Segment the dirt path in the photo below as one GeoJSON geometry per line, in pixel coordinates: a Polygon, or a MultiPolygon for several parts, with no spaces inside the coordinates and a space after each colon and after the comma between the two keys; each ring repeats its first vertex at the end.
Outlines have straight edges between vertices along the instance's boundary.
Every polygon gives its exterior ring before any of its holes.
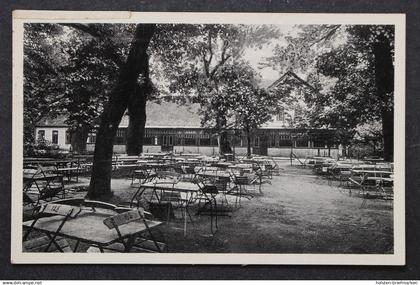
{"type": "MultiPolygon", "coordinates": [[[[171,221],[170,225],[162,228],[172,252],[213,252],[294,253],[391,253],[393,249],[393,227],[392,208],[389,202],[375,201],[368,201],[366,208],[360,208],[362,201],[361,197],[349,196],[348,191],[335,186],[329,186],[327,180],[312,174],[311,170],[292,167],[284,164],[280,175],[273,178],[272,185],[264,185],[263,191],[265,195],[255,197],[250,200],[243,199],[241,208],[234,211],[231,217],[219,217],[219,230],[214,237],[210,233],[209,216],[196,216],[194,224],[188,223],[187,237],[183,236],[183,221],[178,213],[178,219],[171,221]]],[[[113,181],[113,188],[120,197],[129,196],[133,193],[133,187],[129,190],[122,186],[129,184],[128,180],[113,181]]]]}
{"type": "MultiPolygon", "coordinates": [[[[171,252],[246,253],[391,253],[393,249],[393,212],[390,202],[375,201],[369,200],[365,208],[360,208],[362,201],[362,197],[349,196],[348,191],[338,187],[329,185],[326,179],[313,175],[311,169],[304,169],[284,163],[280,175],[273,178],[270,185],[264,185],[263,196],[257,196],[250,200],[243,199],[241,208],[235,210],[230,217],[219,217],[219,230],[213,237],[210,232],[210,218],[206,216],[193,216],[194,223],[189,222],[187,226],[187,237],[183,233],[183,220],[180,212],[175,213],[177,218],[162,227],[162,231],[171,252]]],[[[130,179],[120,178],[112,180],[112,186],[115,196],[113,203],[129,200],[137,188],[130,187],[130,179]]],[[[88,184],[88,179],[82,177],[81,184],[88,184]]],[[[84,196],[85,192],[79,192],[74,194],[84,196]]],[[[235,197],[230,197],[230,202],[234,202],[235,197]]]]}

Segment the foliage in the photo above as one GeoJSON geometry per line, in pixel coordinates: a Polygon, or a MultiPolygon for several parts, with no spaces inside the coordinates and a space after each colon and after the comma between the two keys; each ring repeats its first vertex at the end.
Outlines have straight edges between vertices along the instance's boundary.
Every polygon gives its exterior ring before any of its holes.
{"type": "Polygon", "coordinates": [[[25,24],[24,81],[25,107],[24,111],[25,123],[25,136],[29,146],[34,140],[33,134],[36,123],[46,116],[53,118],[60,113],[66,114],[66,122],[73,133],[78,136],[77,130],[83,129],[88,130],[98,123],[99,116],[103,110],[103,106],[116,79],[117,70],[127,53],[126,38],[131,36],[133,25],[90,24],[86,25],[78,24],[25,24]]]}
{"type": "Polygon", "coordinates": [[[349,26],[321,25],[319,26],[301,26],[297,35],[286,37],[286,45],[276,47],[273,57],[268,58],[264,64],[272,66],[278,69],[287,69],[292,68],[299,71],[306,71],[310,83],[317,91],[315,96],[305,97],[307,121],[311,127],[328,127],[337,129],[336,134],[338,140],[345,145],[354,141],[359,126],[383,119],[384,110],[393,111],[393,93],[379,94],[376,75],[380,72],[386,72],[375,70],[375,49],[377,45],[389,46],[393,58],[394,31],[392,26],[371,25],[367,26],[357,25],[349,26]]]}
{"type": "Polygon", "coordinates": [[[228,127],[229,107],[230,96],[228,90],[231,83],[226,80],[233,68],[239,68],[239,63],[246,47],[252,47],[261,48],[269,39],[278,36],[278,32],[274,26],[230,25],[183,25],[161,26],[152,46],[153,56],[161,62],[161,71],[158,76],[163,76],[161,82],[166,82],[159,89],[174,95],[175,100],[189,100],[201,104],[201,111],[202,124],[209,127],[213,127],[219,130],[228,127]]]}
{"type": "Polygon", "coordinates": [[[43,139],[45,138],[39,138],[34,142],[25,142],[24,152],[24,156],[32,157],[36,157],[59,158],[63,158],[67,156],[69,152],[65,150],[61,150],[57,145],[53,144],[52,145],[50,141],[43,139]]]}
{"type": "Polygon", "coordinates": [[[311,123],[306,115],[309,111],[308,101],[317,93],[317,90],[290,70],[289,70],[278,80],[270,87],[270,91],[277,98],[278,110],[281,110],[285,112],[285,121],[289,127],[304,128],[309,128],[311,123]]]}
{"type": "Polygon", "coordinates": [[[67,76],[62,79],[66,87],[64,94],[64,99],[60,101],[59,107],[61,111],[67,114],[66,122],[69,126],[71,132],[83,126],[91,128],[98,123],[98,119],[103,110],[103,106],[107,99],[116,79],[118,67],[116,62],[108,57],[109,52],[104,41],[99,41],[91,37],[86,37],[76,30],[70,30],[67,35],[67,39],[63,43],[62,51],[66,56],[66,64],[61,67],[60,71],[67,76]]]}
{"type": "Polygon", "coordinates": [[[61,94],[64,89],[64,85],[60,81],[60,73],[59,68],[61,61],[56,49],[51,48],[55,43],[54,38],[62,32],[62,29],[56,25],[50,24],[24,24],[24,78],[23,82],[24,86],[23,90],[24,94],[24,138],[25,144],[30,144],[34,142],[34,132],[35,126],[41,119],[47,115],[54,117],[57,113],[57,103],[61,98],[61,94]]]}
{"type": "Polygon", "coordinates": [[[274,94],[258,87],[258,77],[254,70],[250,66],[243,62],[239,62],[236,64],[226,66],[223,71],[225,86],[223,94],[227,94],[226,107],[230,110],[234,128],[240,129],[244,131],[248,134],[254,131],[270,119],[277,106],[277,99],[274,94]]]}

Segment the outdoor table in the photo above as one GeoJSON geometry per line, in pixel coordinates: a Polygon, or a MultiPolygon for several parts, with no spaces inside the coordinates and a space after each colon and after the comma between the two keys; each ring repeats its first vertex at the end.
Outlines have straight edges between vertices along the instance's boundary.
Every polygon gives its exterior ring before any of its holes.
{"type": "Polygon", "coordinates": [[[63,179],[63,175],[59,174],[53,174],[39,173],[35,174],[23,173],[23,192],[24,200],[30,204],[36,203],[37,206],[40,202],[42,200],[52,199],[54,197],[59,197],[58,194],[62,192],[61,198],[65,198],[65,192],[63,179]],[[28,194],[34,194],[37,196],[37,200],[35,202],[28,194]],[[37,188],[31,191],[33,185],[37,188]]]}
{"type": "Polygon", "coordinates": [[[141,165],[143,164],[147,164],[153,161],[151,160],[144,159],[141,159],[137,160],[137,163],[141,165]]]}
{"type": "Polygon", "coordinates": [[[362,192],[363,196],[365,196],[365,192],[372,190],[377,192],[380,186],[392,186],[393,180],[392,176],[394,172],[383,170],[378,170],[370,168],[368,169],[354,169],[354,168],[349,171],[351,171],[351,175],[349,179],[350,182],[358,186],[362,192]]]}
{"type": "Polygon", "coordinates": [[[67,176],[68,181],[72,180],[71,179],[71,177],[76,177],[76,182],[78,182],[78,176],[80,168],[78,167],[68,167],[66,168],[58,168],[56,171],[61,174],[63,174],[66,178],[67,176]]]}
{"type": "Polygon", "coordinates": [[[69,163],[71,167],[74,163],[78,163],[80,161],[77,159],[60,159],[56,160],[52,159],[24,159],[24,165],[28,165],[32,164],[39,165],[48,165],[58,167],[62,166],[64,167],[68,166],[69,163]]]}
{"type": "Polygon", "coordinates": [[[253,169],[253,165],[251,164],[240,163],[238,164],[228,166],[228,168],[241,170],[246,171],[252,171],[253,169]]]}
{"type": "Polygon", "coordinates": [[[231,174],[229,172],[221,170],[220,171],[208,170],[204,170],[202,171],[197,173],[197,175],[205,177],[223,178],[231,178],[231,174]]]}
{"type": "Polygon", "coordinates": [[[233,165],[231,164],[233,163],[227,162],[219,162],[215,163],[212,163],[211,166],[213,166],[221,168],[227,168],[233,165]]]}
{"type": "Polygon", "coordinates": [[[369,177],[373,177],[371,176],[378,177],[376,176],[383,177],[388,177],[394,173],[390,171],[378,170],[369,170],[355,169],[351,169],[351,171],[353,174],[360,175],[365,175],[369,177]]]}
{"type": "Polygon", "coordinates": [[[352,170],[356,170],[367,171],[372,170],[377,171],[382,170],[387,171],[391,171],[392,168],[391,165],[383,165],[379,164],[375,165],[369,164],[360,164],[352,167],[352,170]]]}
{"type": "Polygon", "coordinates": [[[190,182],[182,182],[184,181],[176,182],[169,182],[166,180],[153,180],[155,181],[148,182],[141,184],[136,192],[131,199],[130,204],[132,205],[137,196],[141,197],[147,188],[152,190],[152,196],[156,197],[159,204],[163,201],[161,201],[162,193],[165,191],[184,193],[186,197],[183,199],[185,203],[184,206],[185,210],[184,215],[184,236],[186,235],[186,231],[187,225],[186,226],[187,217],[187,213],[192,221],[191,216],[189,212],[189,206],[193,203],[195,195],[200,191],[200,187],[196,183],[190,182]],[[158,191],[161,195],[159,196],[158,191]]]}
{"type": "MultiPolygon", "coordinates": [[[[130,241],[125,244],[125,251],[128,252],[133,244],[135,239],[142,233],[148,230],[144,223],[140,220],[123,225],[119,227],[121,238],[118,234],[116,230],[110,229],[103,223],[104,219],[115,215],[115,212],[97,211],[87,211],[83,210],[74,218],[68,218],[58,233],[58,235],[67,238],[72,239],[77,241],[74,251],[75,252],[80,242],[83,242],[98,247],[102,253],[105,247],[116,243],[120,243],[123,239],[127,239],[130,241]]],[[[44,233],[51,239],[52,239],[51,235],[54,235],[57,231],[57,229],[66,217],[56,215],[48,217],[39,218],[33,227],[34,230],[44,233]]],[[[147,220],[148,227],[151,228],[155,227],[161,224],[161,222],[147,220]]],[[[23,228],[30,228],[34,220],[30,220],[23,223],[23,228]]]]}
{"type": "Polygon", "coordinates": [[[29,187],[34,183],[37,188],[40,192],[44,189],[49,187],[50,182],[56,179],[58,179],[62,181],[63,177],[63,175],[59,174],[44,174],[40,173],[35,175],[31,174],[25,174],[24,172],[23,177],[23,181],[26,182],[24,185],[28,185],[28,188],[24,189],[24,191],[28,190],[29,187]],[[42,187],[37,183],[42,181],[47,183],[42,187]]]}

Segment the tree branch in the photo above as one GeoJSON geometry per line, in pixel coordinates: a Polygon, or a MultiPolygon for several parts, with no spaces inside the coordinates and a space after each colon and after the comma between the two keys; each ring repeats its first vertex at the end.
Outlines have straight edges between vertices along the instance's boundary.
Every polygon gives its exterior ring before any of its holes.
{"type": "Polygon", "coordinates": [[[85,24],[73,23],[64,23],[59,25],[70,27],[86,33],[90,35],[95,38],[102,39],[103,41],[103,34],[102,34],[96,29],[91,26],[85,24]]]}
{"type": "Polygon", "coordinates": [[[322,41],[329,39],[340,27],[340,25],[332,25],[334,26],[330,26],[328,31],[320,38],[315,41],[311,44],[310,43],[309,47],[315,46],[314,45],[321,42],[322,41]]]}
{"type": "Polygon", "coordinates": [[[226,53],[228,46],[228,42],[225,40],[223,44],[222,52],[221,56],[221,60],[219,62],[213,69],[210,74],[210,78],[213,78],[218,69],[231,57],[231,55],[227,55],[226,57],[226,53]]]}
{"type": "Polygon", "coordinates": [[[116,47],[110,39],[105,34],[101,32],[93,26],[91,25],[82,24],[76,23],[63,23],[62,26],[65,26],[73,28],[88,34],[97,40],[102,42],[104,45],[106,49],[105,48],[105,53],[106,57],[113,61],[118,67],[121,67],[124,63],[122,59],[121,59],[116,50],[117,49],[116,47]]]}

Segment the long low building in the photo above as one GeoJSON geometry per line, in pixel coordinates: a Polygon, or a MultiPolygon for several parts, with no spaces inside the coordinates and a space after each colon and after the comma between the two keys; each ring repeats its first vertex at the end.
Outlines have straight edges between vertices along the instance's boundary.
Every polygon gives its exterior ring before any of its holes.
{"type": "MultiPolygon", "coordinates": [[[[338,146],[334,141],[334,129],[305,129],[293,127],[293,123],[299,119],[304,111],[305,98],[304,94],[312,94],[316,96],[316,90],[310,85],[290,70],[266,88],[272,92],[278,92],[286,87],[291,89],[291,95],[294,99],[294,103],[289,102],[287,110],[280,108],[277,114],[259,128],[253,135],[251,141],[252,154],[289,157],[292,153],[299,157],[318,156],[328,156],[337,157],[340,151],[338,146]]],[[[147,118],[146,122],[144,144],[143,148],[144,152],[153,152],[168,151],[190,153],[200,153],[208,155],[218,155],[218,136],[210,130],[202,127],[199,115],[199,104],[185,103],[181,105],[171,101],[158,103],[148,101],[146,109],[147,118]]],[[[54,119],[48,118],[41,121],[36,128],[36,137],[41,137],[64,149],[71,149],[70,138],[64,116],[60,116],[54,119]]],[[[125,153],[126,136],[128,125],[128,116],[123,116],[114,143],[114,152],[119,153],[125,153]]],[[[247,154],[247,139],[243,133],[231,130],[235,135],[230,135],[232,148],[235,154],[242,155],[247,154]]],[[[93,151],[96,140],[95,132],[91,132],[87,140],[87,151],[93,151]]]]}
{"type": "MultiPolygon", "coordinates": [[[[209,129],[201,127],[198,112],[199,104],[181,105],[171,102],[154,103],[150,101],[147,105],[147,116],[143,152],[153,152],[168,151],[188,153],[200,153],[208,155],[218,155],[218,136],[209,129]]],[[[251,148],[253,154],[289,157],[292,151],[297,157],[318,156],[331,156],[336,157],[339,153],[339,147],[331,141],[335,131],[331,129],[299,129],[285,127],[284,115],[280,114],[275,116],[258,130],[251,138],[251,148]]],[[[41,121],[36,128],[36,137],[41,137],[63,149],[71,149],[69,131],[63,115],[53,119],[47,118],[41,121]]],[[[128,116],[123,116],[114,143],[114,152],[119,153],[125,153],[126,135],[128,124],[128,116]]],[[[230,135],[233,151],[239,155],[245,155],[247,151],[247,139],[244,134],[234,136],[230,135]]],[[[96,134],[92,131],[87,140],[87,152],[93,152],[96,140],[96,134]]]]}

